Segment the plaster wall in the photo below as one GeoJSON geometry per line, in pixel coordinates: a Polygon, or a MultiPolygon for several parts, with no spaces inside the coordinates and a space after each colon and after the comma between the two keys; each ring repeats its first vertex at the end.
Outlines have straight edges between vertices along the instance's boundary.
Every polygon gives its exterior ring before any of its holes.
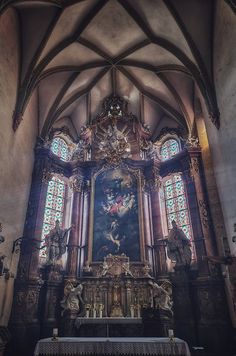
{"type": "Polygon", "coordinates": [[[236,254],[236,245],[232,241],[232,236],[236,234],[234,231],[234,223],[236,223],[236,137],[236,121],[235,117],[236,113],[236,53],[235,49],[236,29],[236,16],[224,0],[218,0],[216,4],[213,55],[214,61],[213,66],[216,91],[220,115],[220,130],[216,129],[209,119],[206,119],[206,123],[210,146],[213,157],[214,170],[224,217],[225,225],[231,251],[231,253],[236,254]]]}
{"type": "Polygon", "coordinates": [[[7,325],[10,314],[13,291],[14,278],[16,274],[18,259],[18,254],[12,254],[13,241],[22,236],[28,200],[34,156],[33,149],[37,132],[37,95],[32,97],[24,116],[24,120],[15,133],[12,128],[12,116],[15,106],[18,80],[19,60],[20,56],[19,51],[19,30],[17,14],[13,9],[8,9],[0,19],[0,50],[1,54],[0,59],[0,153],[0,219],[3,229],[1,234],[5,237],[5,241],[0,246],[0,254],[6,255],[5,261],[10,269],[10,277],[7,281],[4,276],[0,276],[0,325],[7,325]]]}

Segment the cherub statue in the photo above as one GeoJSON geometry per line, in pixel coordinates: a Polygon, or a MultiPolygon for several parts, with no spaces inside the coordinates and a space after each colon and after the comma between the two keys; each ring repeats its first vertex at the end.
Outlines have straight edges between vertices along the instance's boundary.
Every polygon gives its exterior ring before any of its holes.
{"type": "Polygon", "coordinates": [[[109,267],[108,263],[105,261],[104,261],[102,266],[102,270],[101,275],[103,277],[108,273],[109,267]]]}
{"type": "Polygon", "coordinates": [[[151,277],[150,273],[151,269],[150,265],[147,263],[145,263],[144,267],[142,269],[144,277],[151,277]]]}
{"type": "Polygon", "coordinates": [[[77,312],[79,312],[80,308],[80,301],[83,305],[84,303],[84,302],[81,295],[82,293],[83,288],[82,284],[79,284],[75,287],[73,282],[72,281],[68,281],[65,286],[64,291],[64,296],[61,302],[60,303],[63,310],[61,314],[63,316],[65,311],[67,310],[77,312]]]}
{"type": "Polygon", "coordinates": [[[92,267],[90,265],[89,261],[87,260],[84,265],[83,270],[85,273],[89,273],[92,272],[92,267]]]}
{"type": "Polygon", "coordinates": [[[129,276],[134,277],[130,269],[130,267],[129,262],[124,262],[122,265],[123,273],[124,271],[125,276],[129,276]]]}

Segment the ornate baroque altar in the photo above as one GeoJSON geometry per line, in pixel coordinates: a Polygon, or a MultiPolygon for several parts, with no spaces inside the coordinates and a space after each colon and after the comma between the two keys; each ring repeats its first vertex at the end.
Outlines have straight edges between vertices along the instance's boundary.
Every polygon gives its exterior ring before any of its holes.
{"type": "Polygon", "coordinates": [[[82,129],[70,162],[61,162],[50,150],[48,142],[39,139],[35,149],[35,164],[19,264],[11,322],[12,331],[23,350],[24,342],[30,331],[32,346],[39,338],[51,336],[52,328],[59,328],[59,333],[64,336],[86,336],[86,324],[98,324],[98,320],[118,320],[127,325],[129,336],[167,336],[168,329],[175,329],[179,336],[192,343],[212,331],[219,320],[220,330],[227,330],[228,318],[224,302],[224,287],[218,270],[201,257],[215,255],[212,230],[201,164],[201,150],[196,140],[187,142],[183,150],[168,161],[160,162],[158,145],[150,140],[150,131],[140,120],[129,112],[126,100],[112,96],[105,100],[102,113],[82,129]],[[180,172],[189,198],[189,207],[193,230],[193,241],[189,242],[186,237],[179,233],[178,227],[173,228],[172,236],[178,235],[184,248],[178,250],[178,256],[175,260],[175,268],[170,269],[170,245],[163,234],[161,218],[160,191],[163,179],[174,172],[180,172]],[[41,234],[46,193],[52,175],[57,175],[66,179],[72,192],[70,227],[65,229],[57,223],[43,242],[41,234]],[[45,249],[45,259],[39,252],[45,249]]]}

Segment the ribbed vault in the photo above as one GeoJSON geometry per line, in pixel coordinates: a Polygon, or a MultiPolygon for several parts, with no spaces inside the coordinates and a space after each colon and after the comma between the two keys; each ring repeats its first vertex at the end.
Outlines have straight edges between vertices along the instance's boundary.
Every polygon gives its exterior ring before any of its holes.
{"type": "Polygon", "coordinates": [[[16,130],[24,116],[25,109],[34,90],[38,90],[40,134],[44,139],[52,127],[66,121],[76,138],[82,125],[88,123],[100,110],[102,100],[110,94],[119,95],[128,99],[130,110],[150,126],[153,138],[167,125],[179,128],[190,134],[194,126],[194,94],[197,86],[205,100],[209,115],[216,126],[219,127],[219,118],[212,74],[212,49],[214,1],[180,0],[176,1],[170,0],[55,0],[48,1],[12,0],[10,1],[0,1],[0,12],[2,17],[9,7],[13,7],[18,14],[19,22],[19,47],[21,60],[19,78],[19,88],[15,111],[13,117],[13,126],[16,130]]]}

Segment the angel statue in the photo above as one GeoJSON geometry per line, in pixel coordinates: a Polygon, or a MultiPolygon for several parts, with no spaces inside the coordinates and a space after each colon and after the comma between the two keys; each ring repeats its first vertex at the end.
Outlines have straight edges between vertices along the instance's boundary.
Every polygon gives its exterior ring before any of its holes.
{"type": "Polygon", "coordinates": [[[165,310],[171,312],[171,314],[173,314],[172,309],[172,303],[171,299],[170,292],[165,289],[161,286],[156,283],[157,282],[149,281],[149,285],[151,286],[152,296],[154,304],[154,308],[157,309],[165,310]]]}
{"type": "Polygon", "coordinates": [[[67,237],[68,233],[72,228],[72,225],[70,228],[66,229],[61,229],[59,220],[56,220],[55,224],[55,228],[51,229],[48,235],[46,235],[45,239],[47,250],[47,264],[50,265],[61,265],[61,259],[62,255],[66,252],[67,237]]]}
{"type": "Polygon", "coordinates": [[[78,313],[80,309],[80,301],[83,305],[84,303],[84,302],[81,296],[83,289],[83,288],[82,284],[78,284],[75,288],[73,281],[68,281],[65,286],[64,291],[64,296],[60,304],[63,309],[63,310],[61,314],[63,316],[66,310],[76,312],[78,313]]]}

